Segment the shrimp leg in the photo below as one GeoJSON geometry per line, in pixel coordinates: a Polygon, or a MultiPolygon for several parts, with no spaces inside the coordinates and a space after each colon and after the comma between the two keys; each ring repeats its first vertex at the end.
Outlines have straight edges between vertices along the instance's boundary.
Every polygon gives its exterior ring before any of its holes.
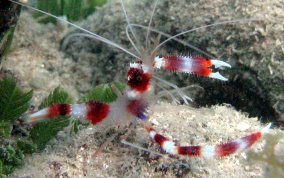
{"type": "Polygon", "coordinates": [[[203,157],[208,159],[222,157],[230,155],[234,153],[241,152],[249,148],[259,140],[264,134],[268,132],[269,128],[271,127],[271,123],[264,128],[260,131],[253,133],[249,135],[233,141],[227,143],[221,144],[214,146],[180,146],[176,145],[173,141],[158,133],[152,128],[148,126],[144,127],[150,136],[152,140],[158,144],[167,154],[180,156],[195,157],[203,157]]]}

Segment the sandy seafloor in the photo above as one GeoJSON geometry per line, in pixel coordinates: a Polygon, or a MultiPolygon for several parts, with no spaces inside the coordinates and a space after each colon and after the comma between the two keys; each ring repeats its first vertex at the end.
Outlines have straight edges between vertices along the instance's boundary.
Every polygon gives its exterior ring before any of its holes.
{"type": "MultiPolygon", "coordinates": [[[[106,146],[98,155],[94,156],[95,150],[110,137],[116,129],[106,131],[104,127],[97,126],[85,129],[75,136],[67,137],[63,134],[50,144],[44,152],[31,155],[26,157],[24,166],[15,171],[11,177],[31,177],[35,178],[46,177],[166,177],[237,177],[241,178],[250,177],[262,177],[269,170],[264,162],[259,163],[247,157],[246,153],[236,154],[222,159],[208,160],[200,158],[171,158],[167,156],[160,158],[154,155],[123,145],[116,139],[106,146]]],[[[58,50],[59,41],[65,30],[61,26],[45,25],[40,25],[26,13],[23,11],[14,41],[13,50],[9,56],[5,68],[13,71],[19,78],[23,87],[35,89],[34,101],[36,105],[53,90],[59,84],[71,93],[77,99],[80,95],[80,88],[90,89],[90,69],[79,66],[71,60],[65,58],[58,50]]],[[[196,109],[186,106],[178,106],[168,103],[158,102],[151,107],[152,112],[151,121],[156,129],[171,138],[178,140],[180,144],[196,144],[200,145],[221,143],[244,136],[263,127],[255,118],[248,118],[245,113],[241,113],[228,106],[218,106],[196,109]]],[[[151,144],[149,137],[142,128],[137,127],[129,139],[132,143],[157,151],[157,147],[151,144]]],[[[263,140],[251,148],[257,152],[263,149],[265,141],[263,140]]],[[[272,155],[281,154],[275,149],[272,155]]],[[[281,163],[283,158],[278,157],[281,163]]]]}

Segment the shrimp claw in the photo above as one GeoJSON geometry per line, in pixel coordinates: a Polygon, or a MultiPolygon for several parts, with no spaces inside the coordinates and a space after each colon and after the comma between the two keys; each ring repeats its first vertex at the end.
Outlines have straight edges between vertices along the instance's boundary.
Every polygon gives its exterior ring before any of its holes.
{"type": "Polygon", "coordinates": [[[230,68],[232,66],[227,63],[216,59],[212,60],[201,57],[189,56],[165,56],[161,57],[156,57],[154,61],[154,67],[159,69],[161,68],[177,72],[183,72],[192,74],[196,74],[201,76],[213,78],[225,81],[229,80],[228,79],[224,77],[218,72],[212,72],[212,69],[209,67],[215,66],[215,68],[228,67],[230,68]]]}

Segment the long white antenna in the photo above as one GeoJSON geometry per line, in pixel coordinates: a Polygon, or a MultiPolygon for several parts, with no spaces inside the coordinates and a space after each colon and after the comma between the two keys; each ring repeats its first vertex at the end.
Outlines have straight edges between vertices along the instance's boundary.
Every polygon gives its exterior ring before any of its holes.
{"type": "Polygon", "coordinates": [[[148,47],[148,39],[150,31],[149,29],[150,29],[152,21],[156,8],[158,1],[159,0],[156,0],[154,6],[150,19],[148,26],[146,37],[146,50],[148,47]]]}
{"type": "Polygon", "coordinates": [[[167,42],[177,37],[185,34],[188,33],[199,30],[200,29],[202,29],[210,27],[222,25],[232,23],[246,23],[254,21],[259,21],[262,19],[238,19],[236,20],[232,20],[220,22],[217,22],[209,25],[205,25],[200,27],[195,28],[179,33],[167,39],[161,43],[157,46],[156,47],[152,52],[153,53],[159,49],[157,48],[159,48],[167,42]]]}
{"type": "Polygon", "coordinates": [[[10,1],[17,4],[31,9],[44,14],[52,17],[60,21],[68,24],[82,31],[87,33],[92,36],[94,37],[92,38],[98,40],[115,47],[122,50],[135,57],[137,57],[137,56],[133,54],[121,46],[109,40],[108,39],[96,34],[97,33],[91,32],[69,21],[62,18],[60,18],[52,14],[30,6],[13,0],[8,0],[10,1]]]}
{"type": "MultiPolygon", "coordinates": [[[[130,24],[127,13],[126,14],[126,10],[124,4],[122,0],[120,0],[120,3],[122,7],[124,14],[127,24],[128,26],[130,24]]],[[[132,28],[130,26],[130,30],[132,34],[133,35],[136,42],[137,43],[139,44],[139,41],[138,41],[136,36],[132,28]]],[[[136,50],[141,57],[142,55],[140,51],[139,51],[135,44],[136,43],[131,43],[136,50]]],[[[130,38],[129,39],[130,41],[130,38]]]]}
{"type": "Polygon", "coordinates": [[[146,26],[141,25],[137,24],[130,24],[130,26],[136,27],[149,30],[149,31],[154,32],[160,34],[169,38],[173,37],[172,40],[176,41],[184,45],[185,46],[186,46],[195,50],[207,56],[208,57],[214,59],[212,58],[216,58],[214,56],[208,53],[207,53],[204,51],[186,42],[175,37],[174,37],[171,35],[155,29],[146,27],[146,26]]]}

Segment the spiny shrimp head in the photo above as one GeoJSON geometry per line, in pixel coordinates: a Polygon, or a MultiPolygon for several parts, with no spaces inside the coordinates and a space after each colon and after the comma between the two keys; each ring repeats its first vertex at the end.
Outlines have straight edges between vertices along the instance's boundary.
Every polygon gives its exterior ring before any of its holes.
{"type": "Polygon", "coordinates": [[[130,64],[130,68],[128,72],[128,80],[127,84],[131,89],[137,91],[135,92],[143,93],[149,90],[151,85],[150,83],[152,76],[149,66],[143,65],[141,61],[137,61],[139,62],[131,63],[130,64]]]}

